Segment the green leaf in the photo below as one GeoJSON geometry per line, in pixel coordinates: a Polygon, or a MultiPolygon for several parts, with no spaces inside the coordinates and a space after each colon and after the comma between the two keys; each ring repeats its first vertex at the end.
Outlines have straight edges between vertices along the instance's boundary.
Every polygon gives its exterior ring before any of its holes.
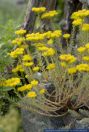
{"type": "Polygon", "coordinates": [[[0,87],[0,91],[6,92],[11,90],[15,88],[13,87],[0,87]]]}

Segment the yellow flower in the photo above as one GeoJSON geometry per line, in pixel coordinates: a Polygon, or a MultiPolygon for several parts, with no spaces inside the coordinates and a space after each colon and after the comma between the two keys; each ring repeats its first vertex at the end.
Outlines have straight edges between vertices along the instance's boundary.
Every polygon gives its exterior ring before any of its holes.
{"type": "Polygon", "coordinates": [[[41,93],[39,94],[44,94],[46,91],[46,89],[44,88],[39,91],[41,93]]]}
{"type": "Polygon", "coordinates": [[[39,71],[40,68],[37,66],[38,67],[34,67],[33,70],[35,72],[39,71]]]}
{"type": "Polygon", "coordinates": [[[61,37],[62,33],[62,31],[60,30],[56,30],[52,32],[50,38],[57,38],[61,37]]]}
{"type": "Polygon", "coordinates": [[[43,43],[34,43],[34,44],[37,48],[40,47],[44,47],[46,45],[43,43]]]}
{"type": "Polygon", "coordinates": [[[81,72],[85,71],[83,72],[89,72],[89,65],[87,64],[80,64],[76,66],[76,69],[81,72]]]}
{"type": "Polygon", "coordinates": [[[32,11],[37,13],[41,13],[46,11],[46,8],[44,7],[34,7],[33,6],[32,11]]]}
{"type": "Polygon", "coordinates": [[[24,55],[22,59],[24,61],[31,61],[32,60],[32,56],[27,54],[28,55],[24,55]]]}
{"type": "Polygon", "coordinates": [[[52,70],[56,68],[54,67],[56,67],[54,63],[52,63],[48,65],[47,68],[48,70],[52,70]]]}
{"type": "Polygon", "coordinates": [[[72,63],[76,61],[76,59],[73,55],[69,54],[63,54],[59,56],[59,59],[62,61],[64,61],[68,63],[72,63]]]}
{"type": "Polygon", "coordinates": [[[33,92],[28,92],[27,97],[31,98],[35,98],[37,96],[36,92],[32,91],[33,92]]]}
{"type": "Polygon", "coordinates": [[[89,16],[89,10],[83,9],[81,10],[79,10],[73,13],[71,17],[73,19],[82,18],[82,19],[87,16],[89,16]]]}
{"type": "Polygon", "coordinates": [[[41,55],[46,56],[51,56],[55,55],[55,50],[52,48],[48,48],[48,50],[42,53],[44,54],[41,55]]]}
{"type": "Polygon", "coordinates": [[[42,14],[41,19],[47,19],[52,18],[57,15],[58,15],[58,12],[55,10],[51,11],[50,11],[46,13],[42,14]]]}
{"type": "Polygon", "coordinates": [[[18,65],[16,68],[12,69],[12,73],[13,71],[14,73],[20,71],[20,72],[24,72],[24,70],[22,66],[23,65],[18,65]]]}
{"type": "Polygon", "coordinates": [[[37,86],[38,85],[38,81],[37,80],[33,80],[32,82],[31,80],[31,85],[33,86],[37,86]]]}
{"type": "Polygon", "coordinates": [[[86,48],[82,46],[78,48],[77,51],[81,53],[85,52],[86,48]]]}
{"type": "Polygon", "coordinates": [[[88,43],[85,45],[86,49],[89,49],[89,43],[88,43]]]}
{"type": "Polygon", "coordinates": [[[42,34],[38,32],[38,33],[27,34],[26,36],[26,40],[36,42],[34,41],[39,41],[44,40],[45,37],[44,34],[42,34]]]}
{"type": "Polygon", "coordinates": [[[89,24],[83,24],[82,29],[82,31],[89,31],[89,24]]]}
{"type": "Polygon", "coordinates": [[[8,88],[8,86],[12,87],[15,86],[20,83],[20,79],[18,78],[11,78],[5,81],[5,86],[7,86],[8,88]]]}
{"type": "Polygon", "coordinates": [[[62,36],[66,39],[69,39],[70,38],[70,34],[67,33],[62,36]]]}
{"type": "Polygon", "coordinates": [[[22,86],[17,89],[18,91],[22,92],[26,90],[31,90],[32,89],[32,85],[31,84],[27,84],[27,85],[22,86]]]}
{"type": "Polygon", "coordinates": [[[21,37],[20,38],[16,38],[16,39],[12,41],[12,45],[13,44],[21,45],[25,40],[25,38],[21,37]]]}
{"type": "Polygon", "coordinates": [[[84,56],[82,59],[85,61],[89,61],[89,56],[84,56]]]}
{"type": "Polygon", "coordinates": [[[24,49],[22,48],[18,48],[15,50],[8,54],[10,55],[10,56],[14,58],[18,57],[18,55],[20,55],[24,53],[24,49]]]}
{"type": "Polygon", "coordinates": [[[50,38],[52,33],[52,31],[48,31],[44,33],[44,37],[46,38],[50,38]]]}
{"type": "Polygon", "coordinates": [[[29,67],[33,65],[35,63],[31,62],[24,62],[23,65],[27,67],[29,67]]]}
{"type": "Polygon", "coordinates": [[[53,44],[54,40],[53,42],[53,39],[49,39],[51,40],[48,40],[47,44],[50,44],[48,45],[53,44]]]}
{"type": "Polygon", "coordinates": [[[40,47],[36,48],[40,51],[47,51],[49,48],[45,46],[40,47]]]}
{"type": "Polygon", "coordinates": [[[16,31],[15,34],[20,35],[22,35],[26,33],[26,30],[22,29],[20,29],[16,31]]]}
{"type": "Polygon", "coordinates": [[[71,67],[73,68],[69,68],[68,71],[69,74],[75,74],[77,71],[76,67],[71,67]]]}
{"type": "Polygon", "coordinates": [[[75,20],[74,20],[72,24],[75,26],[78,26],[82,24],[83,22],[83,20],[79,18],[75,20]]]}

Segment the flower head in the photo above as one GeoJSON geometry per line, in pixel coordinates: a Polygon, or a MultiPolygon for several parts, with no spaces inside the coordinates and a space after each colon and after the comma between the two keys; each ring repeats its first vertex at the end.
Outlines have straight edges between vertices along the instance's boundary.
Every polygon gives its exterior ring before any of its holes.
{"type": "Polygon", "coordinates": [[[75,20],[74,20],[72,24],[75,26],[78,26],[82,24],[83,22],[83,20],[79,18],[75,20]]]}
{"type": "Polygon", "coordinates": [[[24,53],[24,48],[18,48],[16,49],[10,53],[8,54],[13,58],[19,57],[17,56],[20,55],[24,53]]]}
{"type": "Polygon", "coordinates": [[[80,47],[76,50],[80,53],[82,53],[86,51],[86,48],[83,46],[80,47]]]}
{"type": "Polygon", "coordinates": [[[89,31],[89,24],[83,24],[82,29],[82,31],[89,31]]]}
{"type": "Polygon", "coordinates": [[[11,78],[5,81],[5,86],[7,86],[8,88],[8,86],[12,87],[15,86],[20,83],[20,79],[18,78],[11,78]]]}
{"type": "Polygon", "coordinates": [[[71,67],[73,68],[69,68],[68,71],[69,74],[75,74],[77,71],[76,67],[71,67]]]}
{"type": "Polygon", "coordinates": [[[14,72],[15,73],[16,72],[20,72],[18,71],[23,72],[24,72],[24,70],[22,66],[23,65],[17,65],[17,67],[13,69],[12,68],[12,72],[14,72]]]}
{"type": "Polygon", "coordinates": [[[20,29],[16,31],[15,34],[20,35],[22,35],[26,33],[26,30],[22,29],[20,29]]]}
{"type": "Polygon", "coordinates": [[[33,12],[38,13],[42,13],[46,11],[46,8],[44,7],[33,7],[32,10],[33,12]]]}
{"type": "Polygon", "coordinates": [[[37,66],[33,68],[34,73],[35,72],[39,71],[40,67],[37,66]]]}
{"type": "Polygon", "coordinates": [[[76,66],[76,69],[81,72],[89,72],[89,65],[87,64],[80,64],[76,66]]]}
{"type": "Polygon", "coordinates": [[[26,90],[31,90],[32,89],[32,85],[31,84],[27,84],[27,85],[22,86],[17,89],[18,91],[22,92],[26,90]]]}
{"type": "Polygon", "coordinates": [[[32,56],[27,54],[23,56],[22,60],[25,61],[31,61],[32,60],[32,56]]]}
{"type": "Polygon", "coordinates": [[[47,12],[43,14],[42,13],[41,19],[48,19],[52,18],[57,15],[58,15],[58,12],[55,10],[47,12]]]}
{"type": "Polygon", "coordinates": [[[69,54],[63,54],[59,56],[59,58],[60,60],[68,63],[72,63],[76,61],[76,59],[73,55],[69,54]]]}
{"type": "Polygon", "coordinates": [[[51,70],[55,69],[55,65],[56,64],[52,63],[48,65],[46,69],[51,70]]]}
{"type": "Polygon", "coordinates": [[[62,36],[66,39],[69,39],[70,38],[70,34],[67,33],[62,36]]]}
{"type": "Polygon", "coordinates": [[[37,96],[36,92],[32,91],[33,92],[28,92],[27,97],[30,98],[35,98],[37,96]]]}
{"type": "Polygon", "coordinates": [[[44,94],[46,91],[45,87],[44,89],[43,87],[39,92],[41,93],[39,94],[44,94]]]}
{"type": "Polygon", "coordinates": [[[37,80],[33,80],[32,82],[31,80],[31,85],[33,86],[37,86],[38,85],[38,81],[37,80]]]}

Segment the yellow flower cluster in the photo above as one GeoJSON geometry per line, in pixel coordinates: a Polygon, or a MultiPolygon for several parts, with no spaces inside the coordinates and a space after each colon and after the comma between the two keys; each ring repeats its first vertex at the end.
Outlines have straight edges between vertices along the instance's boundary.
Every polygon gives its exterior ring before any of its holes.
{"type": "MultiPolygon", "coordinates": [[[[27,97],[29,98],[33,98],[37,97],[37,93],[34,91],[30,91],[32,92],[28,92],[27,97]]],[[[45,93],[46,91],[46,89],[42,88],[39,92],[41,95],[45,93]]]]}
{"type": "Polygon", "coordinates": [[[20,38],[16,38],[16,39],[12,41],[12,45],[13,44],[21,45],[25,40],[25,38],[23,37],[18,37],[20,38]]]}
{"type": "Polygon", "coordinates": [[[85,9],[81,9],[83,10],[79,10],[73,13],[71,17],[72,19],[83,18],[89,16],[89,10],[85,9]]]}
{"type": "Polygon", "coordinates": [[[44,38],[44,34],[42,34],[38,32],[38,33],[27,34],[26,39],[26,40],[31,41],[39,41],[44,40],[45,36],[44,38]]]}
{"type": "Polygon", "coordinates": [[[62,33],[62,31],[60,30],[56,30],[52,32],[50,38],[57,38],[61,37],[62,33]]]}
{"type": "Polygon", "coordinates": [[[87,61],[89,61],[89,56],[86,56],[82,57],[82,60],[87,61]]]}
{"type": "Polygon", "coordinates": [[[70,34],[67,33],[62,36],[66,39],[69,39],[70,38],[70,34]]]}
{"type": "Polygon", "coordinates": [[[59,58],[60,60],[68,63],[72,63],[76,61],[76,57],[72,56],[74,55],[68,54],[63,54],[59,56],[59,58]]]}
{"type": "Polygon", "coordinates": [[[38,51],[47,51],[49,48],[45,46],[40,46],[36,49],[38,49],[38,51]]]}
{"type": "Polygon", "coordinates": [[[36,72],[39,71],[40,67],[37,66],[32,69],[35,73],[36,72]]]}
{"type": "Polygon", "coordinates": [[[5,81],[5,86],[8,87],[13,87],[20,83],[20,79],[18,78],[11,78],[5,81]]]}
{"type": "Polygon", "coordinates": [[[35,63],[31,62],[23,62],[23,65],[27,67],[30,67],[35,63]]]}
{"type": "Polygon", "coordinates": [[[55,50],[52,48],[48,48],[47,51],[43,52],[42,55],[45,56],[54,56],[55,54],[55,50]]]}
{"type": "Polygon", "coordinates": [[[83,24],[82,27],[82,31],[89,31],[89,24],[83,24]]]}
{"type": "Polygon", "coordinates": [[[31,90],[32,89],[32,85],[31,84],[27,84],[27,85],[22,86],[17,89],[18,91],[22,92],[26,90],[31,90]]]}
{"type": "Polygon", "coordinates": [[[40,94],[44,94],[46,91],[45,87],[44,89],[43,87],[39,92],[40,94]]]}
{"type": "Polygon", "coordinates": [[[35,98],[37,96],[36,92],[32,91],[30,92],[28,92],[27,97],[30,98],[35,98]]]}
{"type": "Polygon", "coordinates": [[[26,35],[26,40],[29,41],[34,41],[32,42],[39,41],[43,40],[47,38],[48,38],[52,39],[50,38],[54,39],[52,38],[57,38],[61,37],[62,33],[62,31],[60,30],[57,30],[53,31],[48,31],[44,33],[38,33],[40,32],[29,34],[26,35]]]}
{"type": "Polygon", "coordinates": [[[26,30],[22,29],[20,29],[16,31],[15,34],[20,35],[24,35],[26,32],[26,30]]]}
{"type": "Polygon", "coordinates": [[[13,51],[10,53],[8,54],[13,58],[19,57],[17,56],[20,55],[24,53],[24,48],[17,48],[17,49],[13,51]]]}
{"type": "Polygon", "coordinates": [[[41,13],[46,11],[46,8],[44,7],[34,7],[33,6],[32,11],[36,13],[41,13]]]}
{"type": "Polygon", "coordinates": [[[75,74],[77,72],[89,72],[89,64],[81,63],[83,64],[79,64],[74,67],[70,68],[68,68],[68,73],[71,74],[75,74]]]}
{"type": "Polygon", "coordinates": [[[20,72],[18,71],[23,72],[24,72],[24,70],[22,66],[23,65],[18,65],[16,68],[12,69],[12,72],[16,73],[14,72],[20,72]]]}
{"type": "Polygon", "coordinates": [[[89,49],[89,43],[87,43],[86,45],[85,43],[85,48],[88,49],[89,49]]]}
{"type": "MultiPolygon", "coordinates": [[[[78,26],[82,24],[85,17],[89,16],[89,10],[85,9],[77,11],[72,14],[71,18],[74,19],[73,24],[74,26],[78,26]]],[[[82,28],[83,31],[88,31],[89,29],[88,25],[86,24],[84,24],[82,28]],[[88,30],[87,28],[88,26],[88,30]]]]}
{"type": "Polygon", "coordinates": [[[56,65],[53,63],[52,63],[48,65],[47,68],[48,70],[52,70],[55,69],[56,65]]]}
{"type": "Polygon", "coordinates": [[[69,74],[73,74],[77,72],[77,71],[76,67],[70,67],[72,68],[68,68],[68,72],[69,74]]]}
{"type": "Polygon", "coordinates": [[[33,87],[38,85],[38,81],[37,80],[33,80],[32,79],[31,84],[33,87]]]}
{"type": "Polygon", "coordinates": [[[76,50],[81,53],[85,52],[86,50],[87,49],[83,46],[80,47],[76,50]]]}
{"type": "Polygon", "coordinates": [[[77,49],[78,52],[80,53],[84,53],[84,52],[89,50],[89,43],[85,44],[85,45],[78,48],[77,49]]]}
{"type": "Polygon", "coordinates": [[[41,19],[48,19],[52,18],[57,15],[58,15],[58,12],[55,10],[51,11],[50,11],[46,13],[42,14],[41,19]]]}
{"type": "Polygon", "coordinates": [[[72,24],[75,26],[78,26],[82,24],[83,22],[83,20],[79,18],[77,19],[75,19],[72,24]]]}
{"type": "Polygon", "coordinates": [[[25,61],[32,61],[32,56],[27,54],[23,56],[22,60],[25,61]]]}
{"type": "Polygon", "coordinates": [[[87,64],[80,64],[76,66],[76,69],[81,72],[89,72],[89,65],[87,64]]]}
{"type": "Polygon", "coordinates": [[[33,65],[35,63],[32,62],[32,58],[33,59],[31,55],[27,54],[25,54],[22,59],[23,63],[24,66],[29,67],[33,65]]]}
{"type": "Polygon", "coordinates": [[[47,43],[47,44],[51,45],[49,44],[53,44],[54,40],[53,42],[53,39],[49,39],[47,43]]]}

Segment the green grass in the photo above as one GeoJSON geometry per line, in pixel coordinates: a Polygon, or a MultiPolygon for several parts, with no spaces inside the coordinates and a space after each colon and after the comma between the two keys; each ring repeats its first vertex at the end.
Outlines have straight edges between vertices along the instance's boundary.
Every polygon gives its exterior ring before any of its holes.
{"type": "Polygon", "coordinates": [[[23,21],[24,13],[25,15],[26,4],[22,5],[18,5],[16,2],[16,0],[0,0],[0,24],[4,24],[8,22],[7,21],[11,19],[18,23],[23,21]]]}

